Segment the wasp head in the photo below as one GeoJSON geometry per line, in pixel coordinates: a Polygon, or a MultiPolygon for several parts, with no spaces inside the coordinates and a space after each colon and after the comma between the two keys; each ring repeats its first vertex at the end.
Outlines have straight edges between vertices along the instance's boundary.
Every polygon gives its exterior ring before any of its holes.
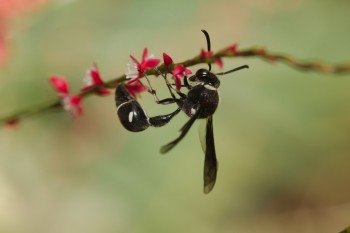
{"type": "Polygon", "coordinates": [[[220,86],[220,82],[216,75],[213,73],[206,69],[200,69],[195,73],[196,74],[192,76],[188,79],[192,82],[201,82],[205,84],[209,84],[216,88],[217,88],[220,86]]]}

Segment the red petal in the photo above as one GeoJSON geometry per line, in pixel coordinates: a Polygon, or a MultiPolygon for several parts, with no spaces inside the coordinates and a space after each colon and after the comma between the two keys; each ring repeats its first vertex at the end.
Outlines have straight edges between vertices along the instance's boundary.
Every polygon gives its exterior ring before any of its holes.
{"type": "Polygon", "coordinates": [[[173,61],[171,57],[165,53],[163,53],[163,60],[165,65],[168,66],[172,65],[173,63],[173,61]]]}
{"type": "Polygon", "coordinates": [[[90,71],[89,73],[93,80],[93,82],[95,85],[99,85],[103,84],[103,82],[99,72],[98,68],[96,64],[93,65],[95,66],[88,71],[90,71]]]}
{"type": "Polygon", "coordinates": [[[17,119],[11,119],[7,121],[6,124],[8,127],[15,128],[18,126],[19,122],[19,120],[17,119]]]}
{"type": "Polygon", "coordinates": [[[180,82],[180,86],[177,85],[179,85],[178,83],[180,78],[189,75],[187,74],[192,74],[191,70],[190,70],[186,68],[182,65],[177,65],[174,70],[170,72],[173,76],[174,76],[177,87],[178,88],[182,87],[181,86],[181,80],[180,82]]]}
{"type": "Polygon", "coordinates": [[[148,54],[148,49],[146,48],[144,48],[143,55],[142,54],[142,59],[141,63],[144,63],[147,58],[148,54]]]}
{"type": "Polygon", "coordinates": [[[239,53],[237,51],[238,44],[236,43],[231,45],[225,50],[227,50],[235,54],[239,53]]]}
{"type": "Polygon", "coordinates": [[[68,94],[69,90],[69,87],[67,82],[63,77],[55,75],[50,77],[49,80],[54,89],[58,92],[62,94],[68,94]]]}
{"type": "Polygon", "coordinates": [[[83,92],[95,87],[95,85],[87,85],[89,86],[85,86],[79,90],[83,92]]]}
{"type": "Polygon", "coordinates": [[[143,77],[143,73],[139,72],[138,71],[138,76],[132,79],[127,82],[128,84],[133,83],[142,77],[143,77]]]}
{"type": "Polygon", "coordinates": [[[179,78],[185,76],[189,74],[192,74],[191,70],[190,70],[186,68],[182,65],[177,65],[174,70],[170,72],[175,78],[179,78]]]}
{"type": "Polygon", "coordinates": [[[213,53],[213,51],[205,51],[203,48],[200,53],[200,58],[203,59],[207,57],[210,57],[213,53]]]}
{"type": "Polygon", "coordinates": [[[82,100],[81,96],[67,96],[64,102],[64,106],[66,110],[70,111],[75,118],[81,115],[83,111],[81,103],[82,103],[81,99],[82,100]]]}
{"type": "Polygon", "coordinates": [[[155,67],[159,64],[160,60],[158,59],[148,59],[143,63],[141,65],[141,70],[144,71],[151,69],[155,67]]]}
{"type": "Polygon", "coordinates": [[[181,88],[181,81],[180,77],[174,77],[175,82],[176,86],[176,89],[179,91],[181,88]]]}
{"type": "Polygon", "coordinates": [[[184,72],[185,70],[184,66],[180,65],[177,65],[173,71],[170,72],[175,76],[180,74],[184,72]]]}
{"type": "Polygon", "coordinates": [[[111,94],[110,90],[106,89],[102,89],[98,91],[98,94],[102,96],[106,96],[111,94]]]}
{"type": "Polygon", "coordinates": [[[73,106],[77,106],[80,105],[81,101],[81,96],[71,96],[70,101],[70,102],[73,106]]]}
{"type": "Polygon", "coordinates": [[[223,61],[219,58],[215,58],[214,61],[218,66],[221,70],[223,67],[223,61]]]}
{"type": "Polygon", "coordinates": [[[102,80],[96,64],[93,64],[95,65],[91,68],[87,70],[87,74],[92,80],[92,82],[93,84],[85,86],[82,89],[81,87],[81,91],[87,91],[87,90],[95,87],[96,86],[102,85],[104,82],[102,80]]]}
{"type": "Polygon", "coordinates": [[[140,66],[140,64],[136,59],[136,58],[131,55],[130,56],[130,57],[133,61],[135,63],[139,66],[140,66]]]}
{"type": "Polygon", "coordinates": [[[74,118],[76,118],[82,115],[83,111],[83,109],[81,105],[76,105],[78,106],[74,106],[74,107],[71,112],[72,112],[74,118]]]}
{"type": "Polygon", "coordinates": [[[143,85],[142,85],[138,83],[133,83],[135,84],[129,85],[127,83],[126,87],[129,92],[132,96],[136,97],[137,94],[142,92],[147,90],[146,89],[143,85]]]}
{"type": "Polygon", "coordinates": [[[191,70],[190,70],[186,68],[185,69],[184,73],[187,75],[192,74],[191,70]]]}

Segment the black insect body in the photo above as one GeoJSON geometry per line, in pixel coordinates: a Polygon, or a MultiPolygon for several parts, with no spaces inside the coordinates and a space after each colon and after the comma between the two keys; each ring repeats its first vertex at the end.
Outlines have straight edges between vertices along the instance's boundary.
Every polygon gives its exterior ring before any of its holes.
{"type": "Polygon", "coordinates": [[[218,88],[220,82],[216,76],[208,70],[201,69],[196,72],[196,74],[188,79],[191,81],[201,81],[201,83],[193,86],[187,85],[189,91],[187,95],[180,103],[181,109],[191,118],[181,129],[181,133],[179,137],[173,141],[165,145],[161,149],[161,153],[165,153],[172,149],[187,133],[193,124],[197,119],[207,119],[206,126],[206,131],[204,137],[205,142],[203,148],[205,153],[204,172],[204,193],[209,193],[213,188],[215,184],[217,172],[217,163],[214,140],[213,129],[212,116],[215,112],[219,103],[219,95],[217,89],[213,85],[214,82],[218,88]]]}
{"type": "Polygon", "coordinates": [[[168,123],[171,119],[173,117],[181,110],[179,109],[170,114],[153,117],[149,118],[146,113],[141,106],[136,100],[128,91],[124,84],[121,84],[117,86],[115,93],[115,98],[117,109],[117,114],[122,125],[128,130],[133,132],[137,132],[142,131],[146,129],[150,126],[159,127],[164,125],[168,123]]]}
{"type": "MultiPolygon", "coordinates": [[[[140,105],[128,91],[124,84],[121,84],[116,88],[115,97],[117,108],[117,113],[121,123],[127,130],[135,132],[144,130],[150,126],[160,127],[166,124],[177,114],[182,111],[190,118],[186,124],[180,129],[180,134],[176,139],[161,147],[161,153],[166,153],[181,141],[185,136],[193,124],[198,119],[206,119],[205,131],[203,136],[202,145],[205,154],[204,169],[204,193],[209,193],[215,185],[217,172],[217,163],[213,131],[213,116],[218,106],[220,98],[217,88],[221,85],[217,75],[223,75],[248,67],[247,65],[241,66],[226,72],[214,74],[210,71],[211,67],[209,63],[209,70],[205,69],[200,69],[192,76],[188,78],[184,76],[184,85],[188,90],[187,94],[175,90],[168,81],[166,75],[155,69],[164,78],[172,98],[159,100],[151,86],[147,76],[145,76],[149,84],[149,91],[154,97],[158,104],[171,104],[175,103],[179,106],[175,111],[170,114],[152,117],[148,117],[140,105]],[[176,98],[175,94],[179,95],[176,98]]],[[[208,51],[210,51],[210,41],[208,33],[204,30],[202,30],[207,39],[208,51]]]]}
{"type": "MultiPolygon", "coordinates": [[[[192,87],[190,85],[189,89],[190,89],[187,95],[187,98],[184,99],[182,109],[189,117],[192,117],[200,108],[200,112],[197,118],[201,119],[206,118],[214,114],[219,102],[219,95],[217,89],[212,85],[211,80],[198,80],[197,76],[210,73],[209,71],[204,69],[199,69],[194,76],[190,77],[189,81],[201,81],[201,83],[192,87]]],[[[216,76],[211,77],[209,78],[214,78],[218,80],[216,76]]],[[[203,79],[203,76],[200,77],[203,79]]]]}
{"type": "Polygon", "coordinates": [[[137,132],[145,130],[149,126],[149,122],[148,118],[146,114],[138,102],[131,96],[126,87],[122,84],[117,87],[115,94],[115,99],[117,107],[117,114],[123,126],[128,130],[133,132],[137,132]]]}

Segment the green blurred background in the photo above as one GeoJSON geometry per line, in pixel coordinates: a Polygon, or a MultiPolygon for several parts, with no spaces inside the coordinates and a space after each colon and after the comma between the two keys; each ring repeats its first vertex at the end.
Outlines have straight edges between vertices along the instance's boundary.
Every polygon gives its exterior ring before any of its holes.
{"type": "MultiPolygon", "coordinates": [[[[121,232],[130,233],[225,232],[255,233],[266,232],[337,232],[350,224],[350,189],[349,185],[350,141],[350,75],[339,76],[301,72],[281,64],[270,64],[255,58],[224,59],[225,70],[247,63],[252,68],[222,77],[220,89],[222,101],[214,117],[214,129],[219,166],[218,180],[213,192],[208,195],[202,193],[203,155],[198,137],[197,123],[183,141],[167,155],[160,155],[159,148],[179,135],[178,131],[187,119],[182,113],[165,127],[148,130],[137,134],[128,132],[121,126],[116,116],[113,96],[84,99],[84,115],[75,121],[65,112],[47,114],[21,122],[15,130],[7,128],[0,129],[0,232],[23,233],[100,233],[121,232]]],[[[211,35],[213,50],[221,49],[235,42],[242,48],[261,45],[272,51],[288,53],[300,58],[324,60],[332,64],[350,61],[349,0],[304,0],[288,1],[266,0],[169,1],[103,0],[59,0],[50,2],[34,14],[22,16],[11,22],[11,53],[7,64],[0,71],[0,93],[1,115],[54,100],[57,96],[46,79],[52,74],[64,75],[69,81],[73,92],[81,87],[85,71],[94,62],[98,63],[103,79],[108,80],[125,73],[130,53],[139,58],[145,46],[159,58],[163,52],[170,54],[176,62],[191,58],[205,47],[205,40],[199,29],[206,29],[211,35]]],[[[174,106],[157,106],[146,92],[140,101],[150,115],[169,113],[174,106]]],[[[167,96],[162,80],[153,80],[161,96],[167,96]]]]}

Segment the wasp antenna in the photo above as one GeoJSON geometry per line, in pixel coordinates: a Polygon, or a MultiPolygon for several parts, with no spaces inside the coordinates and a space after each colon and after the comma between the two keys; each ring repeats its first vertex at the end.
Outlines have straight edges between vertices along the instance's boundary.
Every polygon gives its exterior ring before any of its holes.
{"type": "Polygon", "coordinates": [[[228,71],[224,72],[216,73],[216,75],[225,75],[233,72],[238,71],[242,69],[246,69],[247,68],[248,70],[249,66],[248,65],[244,65],[239,67],[238,67],[228,71]]]}
{"type": "Polygon", "coordinates": [[[211,64],[209,62],[208,65],[209,69],[207,70],[211,71],[211,64]]]}
{"type": "Polygon", "coordinates": [[[207,44],[207,50],[210,51],[211,50],[211,46],[210,37],[207,31],[203,29],[201,31],[203,32],[206,38],[207,44]]]}
{"type": "MultiPolygon", "coordinates": [[[[211,51],[211,45],[209,33],[205,30],[203,29],[200,31],[202,31],[206,38],[207,44],[207,50],[210,51],[211,51]]],[[[211,71],[211,65],[212,64],[208,63],[209,71],[211,71]]]]}

